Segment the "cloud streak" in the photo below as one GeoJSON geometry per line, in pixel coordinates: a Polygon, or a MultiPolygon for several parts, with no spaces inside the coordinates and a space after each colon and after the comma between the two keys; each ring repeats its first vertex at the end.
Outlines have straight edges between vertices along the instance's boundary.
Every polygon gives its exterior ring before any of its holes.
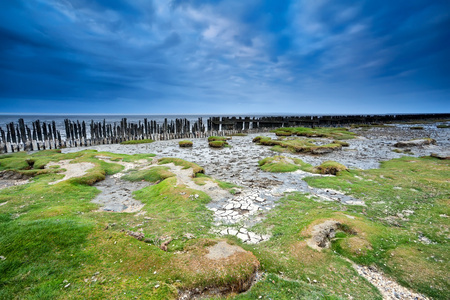
{"type": "Polygon", "coordinates": [[[31,0],[3,1],[0,5],[0,59],[0,99],[4,112],[23,112],[32,107],[34,112],[101,112],[103,103],[114,103],[117,113],[208,113],[277,113],[281,112],[320,113],[448,112],[450,107],[450,4],[446,1],[415,0],[404,3],[381,1],[282,1],[230,1],[104,0],[31,0]],[[48,104],[36,109],[36,103],[48,104]]]}

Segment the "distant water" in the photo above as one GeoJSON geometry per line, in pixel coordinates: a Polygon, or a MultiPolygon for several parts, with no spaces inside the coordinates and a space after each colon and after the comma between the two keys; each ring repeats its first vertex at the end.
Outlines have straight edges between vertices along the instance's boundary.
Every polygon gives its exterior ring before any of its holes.
{"type": "Polygon", "coordinates": [[[68,119],[72,121],[85,121],[88,126],[92,120],[95,122],[103,122],[104,119],[107,124],[121,123],[122,118],[127,118],[127,122],[132,123],[137,123],[144,120],[144,118],[155,121],[159,124],[163,123],[166,117],[170,123],[170,120],[181,119],[187,118],[192,124],[200,118],[202,118],[204,122],[211,117],[253,117],[276,116],[323,116],[320,114],[285,114],[276,113],[272,114],[226,114],[222,115],[216,114],[165,114],[143,115],[131,114],[133,115],[107,114],[103,115],[97,114],[66,114],[68,115],[59,114],[0,114],[0,125],[5,131],[6,127],[5,124],[12,122],[17,123],[20,118],[24,119],[25,124],[30,126],[33,121],[39,120],[47,123],[55,121],[57,129],[63,133],[64,129],[64,119],[68,119]]]}
{"type": "MultiPolygon", "coordinates": [[[[16,125],[20,117],[24,119],[25,124],[31,128],[33,122],[37,120],[48,123],[55,121],[57,129],[63,134],[64,130],[64,120],[68,119],[72,121],[85,121],[87,126],[92,120],[95,122],[103,122],[104,119],[107,124],[119,124],[122,118],[127,118],[127,122],[132,123],[137,123],[145,118],[149,121],[151,120],[155,121],[159,124],[163,123],[166,117],[170,123],[170,120],[181,119],[187,118],[192,124],[200,118],[202,118],[205,123],[211,116],[240,117],[257,117],[268,116],[268,115],[251,114],[239,115],[212,115],[202,114],[156,115],[135,115],[137,114],[129,115],[97,115],[85,114],[75,115],[47,114],[26,114],[20,115],[0,114],[0,125],[5,131],[7,123],[14,122],[16,125]]],[[[280,114],[274,114],[269,116],[276,116],[280,114]]]]}

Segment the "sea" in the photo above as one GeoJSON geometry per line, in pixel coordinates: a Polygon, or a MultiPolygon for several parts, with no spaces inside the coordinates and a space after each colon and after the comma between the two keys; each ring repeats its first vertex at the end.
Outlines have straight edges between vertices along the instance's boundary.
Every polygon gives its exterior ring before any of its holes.
{"type": "Polygon", "coordinates": [[[208,114],[0,114],[0,126],[4,131],[6,128],[6,124],[13,122],[17,124],[20,118],[24,119],[25,124],[32,128],[32,122],[39,120],[42,122],[50,123],[55,120],[56,128],[60,131],[61,135],[64,135],[65,129],[63,120],[68,119],[72,121],[85,121],[87,126],[91,123],[91,119],[95,122],[103,122],[104,119],[107,124],[119,124],[122,118],[126,118],[128,123],[137,123],[145,119],[155,121],[159,124],[163,124],[166,117],[168,121],[177,119],[182,119],[186,118],[192,124],[200,118],[206,123],[207,119],[211,117],[252,117],[275,116],[285,116],[288,114],[241,114],[243,115],[235,114],[226,115],[208,114]]]}

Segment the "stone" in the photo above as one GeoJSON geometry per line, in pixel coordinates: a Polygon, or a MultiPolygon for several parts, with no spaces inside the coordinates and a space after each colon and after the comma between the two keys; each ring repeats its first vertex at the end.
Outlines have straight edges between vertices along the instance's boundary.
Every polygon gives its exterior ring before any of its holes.
{"type": "Polygon", "coordinates": [[[333,220],[328,220],[320,224],[316,225],[312,228],[312,235],[310,239],[308,239],[307,244],[311,247],[315,249],[320,250],[324,248],[329,248],[331,245],[331,241],[335,236],[336,232],[339,228],[341,224],[337,221],[333,220]]]}
{"type": "Polygon", "coordinates": [[[239,232],[236,236],[240,239],[245,242],[245,240],[246,242],[249,238],[247,234],[240,233],[239,232]]]}
{"type": "Polygon", "coordinates": [[[401,148],[409,147],[413,147],[429,145],[436,145],[436,140],[430,138],[427,138],[423,139],[416,139],[408,141],[400,141],[395,144],[394,143],[394,147],[401,148]]]}

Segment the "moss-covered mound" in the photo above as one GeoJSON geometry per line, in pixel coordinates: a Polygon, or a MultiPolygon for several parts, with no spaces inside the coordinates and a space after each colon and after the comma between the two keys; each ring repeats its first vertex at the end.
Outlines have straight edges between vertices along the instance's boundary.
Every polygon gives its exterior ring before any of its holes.
{"type": "Polygon", "coordinates": [[[225,141],[212,141],[208,143],[210,147],[215,148],[222,148],[228,145],[229,144],[225,141]]]}
{"type": "Polygon", "coordinates": [[[193,146],[193,142],[188,140],[181,140],[183,141],[179,141],[179,146],[182,147],[191,147],[193,146]]]}
{"type": "Polygon", "coordinates": [[[160,166],[156,166],[149,169],[141,170],[131,170],[125,175],[120,178],[122,179],[134,182],[139,181],[146,180],[144,181],[154,182],[161,181],[167,178],[175,176],[176,175],[171,172],[170,172],[168,167],[160,166]]]}
{"type": "Polygon", "coordinates": [[[208,137],[208,142],[217,141],[225,141],[229,138],[221,136],[220,136],[212,136],[208,137]]]}
{"type": "Polygon", "coordinates": [[[290,136],[295,135],[297,136],[316,137],[330,138],[340,140],[346,139],[350,139],[354,138],[355,134],[351,132],[346,128],[340,127],[336,128],[332,127],[318,127],[314,128],[298,127],[287,127],[283,128],[279,128],[272,131],[278,136],[290,136]]]}
{"type": "Polygon", "coordinates": [[[275,156],[273,157],[269,157],[259,161],[258,163],[260,167],[263,171],[272,172],[292,172],[300,169],[309,171],[313,170],[312,166],[303,162],[302,160],[294,158],[290,158],[283,156],[275,156]]]}
{"type": "Polygon", "coordinates": [[[193,298],[201,293],[203,297],[207,295],[221,295],[231,293],[238,293],[247,290],[251,285],[259,268],[260,264],[258,260],[252,252],[246,251],[242,248],[236,245],[232,245],[225,240],[219,240],[203,239],[186,246],[183,254],[177,257],[173,264],[174,270],[177,270],[177,275],[182,274],[183,281],[191,281],[190,285],[186,287],[181,293],[181,297],[193,298]]]}
{"type": "Polygon", "coordinates": [[[124,141],[119,144],[126,145],[141,144],[148,143],[152,143],[155,141],[151,139],[143,139],[139,140],[134,140],[124,141]]]}
{"type": "Polygon", "coordinates": [[[314,140],[298,138],[278,140],[274,140],[269,137],[258,136],[253,141],[261,145],[270,146],[274,146],[271,150],[282,152],[288,151],[294,153],[302,153],[319,154],[323,154],[342,149],[342,143],[334,142],[329,144],[323,145],[315,145],[314,140]]]}
{"type": "Polygon", "coordinates": [[[204,169],[198,165],[194,163],[178,158],[172,158],[166,157],[158,160],[159,165],[163,164],[167,164],[172,163],[176,165],[177,166],[181,166],[184,168],[182,169],[187,169],[192,168],[193,170],[193,176],[194,176],[198,173],[204,173],[204,169]]]}
{"type": "Polygon", "coordinates": [[[326,161],[324,162],[316,168],[320,174],[326,174],[337,175],[339,172],[347,170],[347,167],[341,164],[334,161],[326,161]]]}

